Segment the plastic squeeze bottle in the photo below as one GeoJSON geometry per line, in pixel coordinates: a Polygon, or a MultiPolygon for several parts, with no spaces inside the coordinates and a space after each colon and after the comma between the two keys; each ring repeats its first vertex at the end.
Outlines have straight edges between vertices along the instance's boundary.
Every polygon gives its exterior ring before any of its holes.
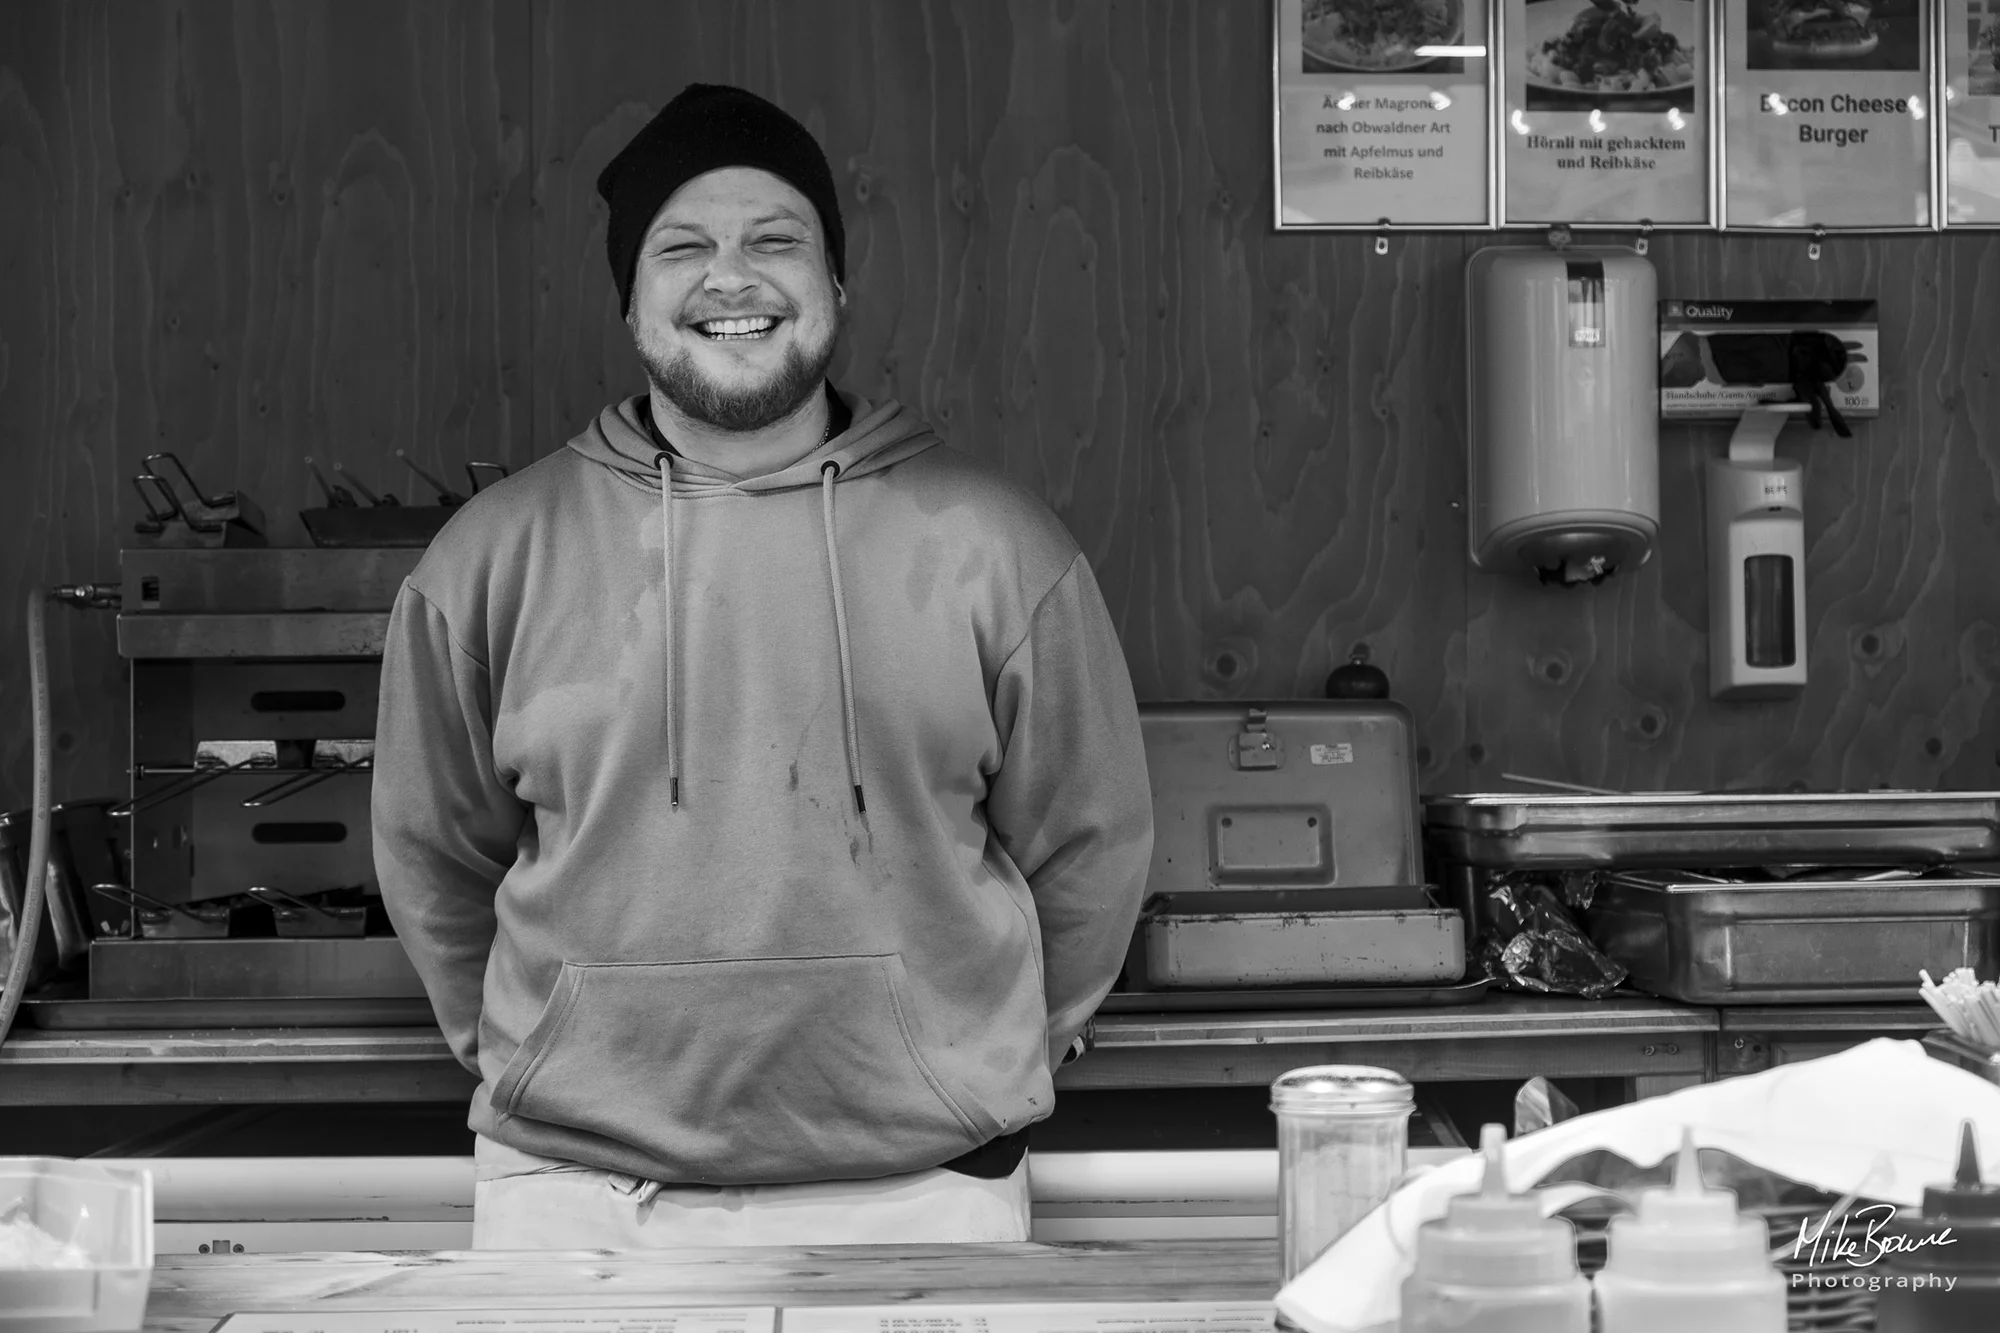
{"type": "Polygon", "coordinates": [[[1739,1214],[1733,1190],[1703,1188],[1692,1130],[1684,1129],[1672,1188],[1641,1191],[1636,1216],[1621,1216],[1611,1223],[1607,1263],[1594,1279],[1602,1333],[1674,1333],[1697,1328],[1703,1333],[1786,1333],[1787,1299],[1784,1276],[1771,1262],[1768,1224],[1761,1218],[1739,1214]]]}
{"type": "Polygon", "coordinates": [[[1904,1209],[1869,1247],[1883,1259],[1874,1269],[1883,1281],[1877,1307],[1877,1333],[1991,1333],[2000,1327],[2000,1186],[1982,1183],[1972,1122],[1962,1122],[1958,1163],[1953,1183],[1925,1188],[1921,1210],[1904,1209]]]}
{"type": "Polygon", "coordinates": [[[1488,1124],[1482,1128],[1481,1147],[1485,1160],[1481,1190],[1451,1199],[1444,1218],[1426,1223],[1419,1229],[1414,1270],[1402,1290],[1401,1333],[1589,1333],[1591,1322],[1590,1286],[1576,1266],[1574,1227],[1565,1219],[1544,1217],[1534,1195],[1509,1193],[1502,1154],[1506,1135],[1502,1125],[1488,1124]]]}

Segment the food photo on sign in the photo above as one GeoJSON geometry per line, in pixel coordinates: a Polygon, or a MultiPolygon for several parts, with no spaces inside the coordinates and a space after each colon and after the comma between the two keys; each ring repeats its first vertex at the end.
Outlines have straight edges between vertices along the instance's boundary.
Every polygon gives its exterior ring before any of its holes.
{"type": "Polygon", "coordinates": [[[2000,47],[2000,0],[1948,0],[1945,12],[1946,83],[1945,124],[1945,220],[1948,225],[1985,227],[2000,224],[2000,132],[1993,127],[2000,122],[2000,69],[1996,69],[1996,47],[2000,47]]]}
{"type": "Polygon", "coordinates": [[[1967,91],[1971,97],[2000,97],[2000,69],[1996,69],[1996,46],[2000,46],[2000,0],[1967,0],[1966,10],[1967,36],[1970,54],[1967,91]]]}
{"type": "Polygon", "coordinates": [[[1924,66],[1920,0],[1757,0],[1750,8],[1746,67],[1753,70],[1797,70],[1828,69],[1918,71],[1924,66]]]}
{"type": "Polygon", "coordinates": [[[1699,0],[1511,0],[1502,7],[1507,124],[1513,131],[1502,166],[1504,217],[1508,223],[1591,223],[1615,225],[1699,225],[1710,217],[1706,57],[1706,6],[1699,0]]]}
{"type": "Polygon", "coordinates": [[[1723,200],[1726,225],[1747,227],[1926,228],[1931,225],[1935,121],[1932,117],[1931,21],[1944,7],[1933,0],[1725,0],[1731,66],[1725,75],[1727,181],[1723,200]]]}
{"type": "Polygon", "coordinates": [[[1525,108],[1554,111],[1600,108],[1609,111],[1694,111],[1696,101],[1697,55],[1700,37],[1695,0],[1527,0],[1522,43],[1526,50],[1525,108]]]}
{"type": "Polygon", "coordinates": [[[1455,50],[1464,43],[1464,0],[1301,0],[1301,73],[1463,73],[1465,61],[1457,54],[1439,54],[1439,48],[1455,50]]]}
{"type": "Polygon", "coordinates": [[[1490,221],[1486,7],[1477,0],[1278,0],[1272,7],[1279,139],[1277,209],[1280,226],[1378,226],[1386,219],[1400,226],[1486,226],[1490,221]]]}

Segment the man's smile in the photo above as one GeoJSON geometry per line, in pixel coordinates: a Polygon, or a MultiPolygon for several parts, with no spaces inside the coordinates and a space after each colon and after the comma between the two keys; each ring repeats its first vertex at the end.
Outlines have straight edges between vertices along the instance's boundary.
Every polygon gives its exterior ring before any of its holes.
{"type": "Polygon", "coordinates": [[[772,316],[752,316],[710,320],[694,321],[690,325],[696,332],[713,341],[761,340],[775,330],[780,319],[772,316]]]}

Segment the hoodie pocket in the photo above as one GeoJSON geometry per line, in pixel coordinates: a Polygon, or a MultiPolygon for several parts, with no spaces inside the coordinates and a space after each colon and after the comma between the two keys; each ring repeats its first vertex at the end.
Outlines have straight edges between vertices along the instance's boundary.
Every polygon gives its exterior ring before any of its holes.
{"type": "Polygon", "coordinates": [[[759,1183],[892,1174],[950,1159],[998,1132],[935,1075],[916,1046],[905,1010],[902,961],[894,954],[665,963],[566,964],[533,1032],[511,1059],[491,1095],[499,1113],[597,1134],[637,1149],[685,1182],[759,1183]]]}

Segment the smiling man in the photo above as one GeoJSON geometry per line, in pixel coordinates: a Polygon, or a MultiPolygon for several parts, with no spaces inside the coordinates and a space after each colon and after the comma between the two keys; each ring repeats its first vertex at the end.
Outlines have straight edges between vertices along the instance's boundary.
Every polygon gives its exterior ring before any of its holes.
{"type": "Polygon", "coordinates": [[[469,1111],[477,1149],[475,1244],[508,1249],[1026,1239],[1028,1128],[1053,1110],[1052,1077],[1117,974],[1138,908],[1152,843],[1149,787],[1128,670],[1088,562],[1041,500],[943,443],[910,409],[837,391],[826,379],[846,306],[843,230],[831,172],[809,132],[770,103],[738,89],[692,85],[666,107],[602,173],[610,266],[651,390],[608,407],[567,447],[471,500],[436,539],[397,599],[384,656],[372,817],[383,896],[455,1053],[481,1080],[469,1111]]]}

